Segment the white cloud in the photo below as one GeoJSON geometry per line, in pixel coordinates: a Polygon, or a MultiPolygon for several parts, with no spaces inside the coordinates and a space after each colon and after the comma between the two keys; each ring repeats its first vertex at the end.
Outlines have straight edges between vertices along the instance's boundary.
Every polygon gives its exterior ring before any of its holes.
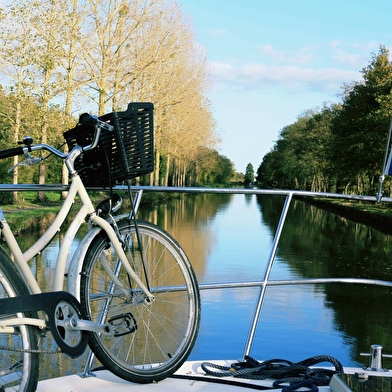
{"type": "Polygon", "coordinates": [[[222,87],[233,88],[243,90],[257,90],[261,88],[284,88],[298,90],[336,91],[345,83],[349,83],[360,78],[359,72],[349,71],[331,67],[319,68],[302,67],[297,65],[267,65],[260,63],[249,63],[242,65],[237,65],[225,62],[211,62],[211,73],[218,87],[222,87]]]}
{"type": "Polygon", "coordinates": [[[329,47],[330,52],[330,57],[335,64],[342,64],[349,67],[358,69],[359,70],[365,67],[370,63],[372,55],[378,53],[380,45],[380,42],[375,41],[347,43],[337,40],[330,42],[329,47]]]}
{"type": "Polygon", "coordinates": [[[259,60],[254,61],[254,55],[251,61],[243,58],[223,61],[210,61],[210,73],[214,82],[215,91],[234,92],[285,92],[289,94],[309,92],[318,93],[326,99],[331,99],[341,93],[345,84],[350,84],[354,81],[360,81],[362,77],[361,70],[368,65],[371,60],[372,53],[378,53],[379,43],[374,41],[362,42],[345,42],[341,40],[336,40],[320,45],[305,45],[295,50],[279,50],[271,44],[258,45],[259,60]]]}
{"type": "Polygon", "coordinates": [[[259,52],[264,56],[263,61],[268,64],[275,64],[281,67],[284,65],[295,66],[303,66],[311,64],[310,68],[321,68],[320,63],[324,69],[337,68],[343,68],[342,71],[353,70],[360,70],[368,64],[371,59],[371,54],[378,52],[380,44],[376,41],[360,42],[345,42],[341,40],[334,40],[325,45],[305,45],[297,49],[291,50],[280,50],[271,45],[267,44],[259,46],[259,52]]]}
{"type": "Polygon", "coordinates": [[[266,44],[260,46],[259,50],[262,55],[266,56],[274,62],[292,64],[305,64],[314,59],[314,47],[310,46],[305,46],[297,50],[286,50],[282,51],[280,50],[276,50],[272,45],[266,44]]]}

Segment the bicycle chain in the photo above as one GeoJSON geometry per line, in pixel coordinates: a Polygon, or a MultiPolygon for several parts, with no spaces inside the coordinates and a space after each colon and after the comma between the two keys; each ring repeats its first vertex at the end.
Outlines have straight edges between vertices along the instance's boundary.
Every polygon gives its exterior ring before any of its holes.
{"type": "MultiPolygon", "coordinates": [[[[24,353],[39,354],[61,354],[64,352],[58,346],[56,350],[28,349],[27,349],[5,346],[0,345],[0,350],[16,352],[24,353]]],[[[40,347],[42,337],[39,340],[38,344],[40,347]]]]}
{"type": "Polygon", "coordinates": [[[59,349],[55,350],[57,351],[49,350],[43,350],[35,349],[37,350],[31,349],[13,348],[6,346],[1,346],[0,344],[0,350],[18,352],[23,353],[42,354],[60,354],[63,352],[59,349]]]}

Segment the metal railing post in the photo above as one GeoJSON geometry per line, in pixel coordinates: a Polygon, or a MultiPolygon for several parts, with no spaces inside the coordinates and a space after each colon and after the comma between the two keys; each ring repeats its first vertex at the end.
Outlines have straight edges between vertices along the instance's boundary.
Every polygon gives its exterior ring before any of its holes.
{"type": "Polygon", "coordinates": [[[281,235],[290,205],[292,198],[292,193],[289,193],[286,198],[275,235],[271,251],[268,262],[263,281],[259,297],[257,303],[245,346],[243,357],[249,355],[253,341],[256,329],[261,312],[266,292],[268,282],[274,262],[278,245],[280,240],[281,235]]]}

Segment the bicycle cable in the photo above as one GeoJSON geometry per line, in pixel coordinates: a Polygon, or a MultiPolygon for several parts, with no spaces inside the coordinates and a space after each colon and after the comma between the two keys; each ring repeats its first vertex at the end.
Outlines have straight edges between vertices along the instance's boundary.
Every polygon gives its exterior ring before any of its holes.
{"type": "Polygon", "coordinates": [[[137,239],[143,268],[144,275],[146,280],[146,286],[148,290],[149,292],[150,290],[150,286],[148,277],[147,272],[146,265],[144,257],[144,252],[138,226],[137,223],[136,215],[137,211],[135,209],[134,199],[132,191],[132,189],[129,179],[127,182],[128,192],[130,200],[131,206],[131,213],[129,219],[129,220],[133,220],[135,228],[135,231],[137,239]]]}

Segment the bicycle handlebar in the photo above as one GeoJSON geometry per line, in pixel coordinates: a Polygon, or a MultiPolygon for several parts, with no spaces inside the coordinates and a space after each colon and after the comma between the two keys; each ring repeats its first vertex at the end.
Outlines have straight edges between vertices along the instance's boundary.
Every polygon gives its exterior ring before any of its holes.
{"type": "Polygon", "coordinates": [[[6,149],[1,151],[0,152],[0,159],[3,159],[11,157],[18,155],[23,155],[24,153],[23,147],[17,147],[15,148],[6,149]]]}
{"type": "Polygon", "coordinates": [[[99,126],[102,129],[109,131],[113,131],[114,127],[111,125],[105,122],[101,121],[98,117],[91,115],[88,113],[82,113],[84,114],[80,115],[79,122],[81,124],[90,124],[99,126]]]}
{"type": "MultiPolygon", "coordinates": [[[[32,145],[31,142],[22,147],[18,147],[2,150],[0,150],[0,160],[3,159],[19,155],[22,155],[28,152],[42,150],[47,150],[61,158],[66,158],[68,154],[65,154],[58,150],[54,147],[46,144],[38,144],[32,145]]],[[[115,129],[112,125],[100,120],[98,117],[85,113],[79,116],[79,124],[90,124],[96,127],[97,132],[93,141],[92,144],[83,147],[83,151],[87,151],[91,149],[95,148],[98,143],[100,132],[100,130],[112,131],[115,129]]]]}

